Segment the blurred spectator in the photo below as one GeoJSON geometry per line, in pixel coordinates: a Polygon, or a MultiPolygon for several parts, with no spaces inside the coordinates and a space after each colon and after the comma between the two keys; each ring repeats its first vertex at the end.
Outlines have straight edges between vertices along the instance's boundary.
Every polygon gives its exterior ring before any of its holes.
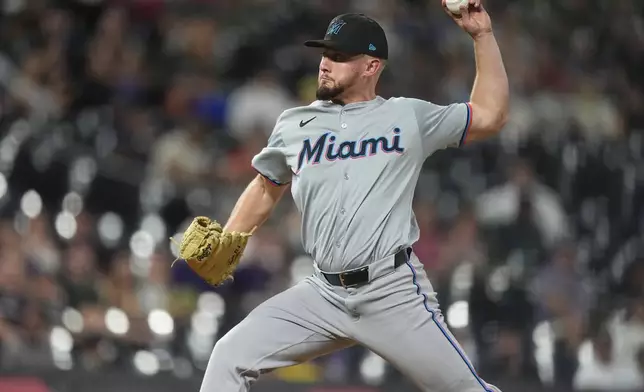
{"type": "Polygon", "coordinates": [[[571,105],[573,113],[573,119],[580,125],[580,129],[586,134],[585,136],[594,140],[604,137],[614,138],[622,135],[623,125],[623,119],[620,114],[618,109],[609,97],[601,93],[602,89],[597,85],[601,82],[604,82],[604,78],[591,75],[584,75],[580,84],[580,90],[575,100],[571,105]]]}
{"type": "Polygon", "coordinates": [[[574,244],[565,243],[557,247],[550,262],[546,264],[536,276],[534,280],[533,293],[542,319],[549,321],[554,333],[554,362],[555,382],[563,386],[571,386],[574,375],[577,370],[577,352],[588,326],[588,320],[591,303],[591,293],[586,284],[585,278],[578,263],[577,254],[574,244]]]}
{"type": "Polygon", "coordinates": [[[632,299],[628,302],[625,310],[618,312],[609,323],[607,327],[612,339],[614,348],[614,361],[619,364],[625,364],[625,366],[634,366],[639,348],[644,346],[644,296],[632,299]]]}
{"type": "Polygon", "coordinates": [[[22,312],[26,301],[27,291],[27,264],[23,255],[20,250],[4,248],[0,253],[0,315],[5,323],[19,324],[22,316],[22,312]]]}
{"type": "Polygon", "coordinates": [[[0,337],[2,340],[2,355],[0,361],[4,369],[22,369],[27,368],[33,371],[47,370],[53,368],[52,350],[49,341],[49,323],[45,314],[37,303],[29,302],[24,305],[21,310],[20,324],[20,328],[11,328],[0,321],[0,337]]]}
{"type": "Polygon", "coordinates": [[[54,241],[48,221],[48,216],[45,214],[41,214],[30,221],[22,241],[26,254],[36,269],[45,273],[56,273],[60,265],[60,257],[57,245],[54,241]]]}
{"type": "Polygon", "coordinates": [[[438,273],[441,259],[440,258],[441,239],[436,220],[437,220],[435,208],[432,204],[424,202],[416,202],[414,206],[414,212],[420,231],[420,236],[418,241],[414,246],[414,251],[418,257],[423,263],[428,273],[438,273]]]}
{"type": "Polygon", "coordinates": [[[137,316],[141,314],[141,307],[137,295],[138,290],[136,279],[132,272],[132,264],[129,252],[122,251],[115,254],[110,264],[110,270],[106,278],[99,289],[99,294],[105,307],[113,307],[121,309],[129,316],[137,316]]]}
{"type": "Polygon", "coordinates": [[[627,364],[615,360],[614,353],[613,341],[608,331],[602,330],[591,340],[589,349],[592,350],[585,361],[580,361],[580,365],[574,380],[574,386],[576,390],[600,391],[628,391],[639,390],[644,387],[644,378],[635,361],[634,360],[627,364]]]}
{"type": "Polygon", "coordinates": [[[514,161],[507,169],[510,174],[509,180],[504,184],[493,188],[487,191],[478,198],[476,210],[478,218],[483,225],[510,226],[509,235],[515,234],[516,238],[510,239],[509,243],[516,244],[520,241],[530,241],[525,245],[531,248],[538,248],[542,245],[551,247],[569,234],[568,226],[565,213],[560,201],[555,192],[537,179],[528,163],[520,159],[514,161]],[[534,229],[538,230],[532,234],[528,233],[534,229]]]}
{"type": "Polygon", "coordinates": [[[140,287],[137,293],[138,299],[141,309],[144,313],[148,313],[153,310],[158,309],[162,309],[169,310],[170,300],[170,277],[168,265],[168,258],[165,253],[157,252],[152,255],[150,259],[150,267],[147,279],[143,279],[140,283],[140,287]]]}
{"type": "Polygon", "coordinates": [[[135,103],[129,103],[127,107],[122,107],[116,113],[115,121],[117,137],[117,144],[115,148],[115,152],[125,157],[136,160],[142,159],[147,161],[152,150],[155,140],[159,135],[158,124],[154,117],[152,109],[144,105],[135,103]]]}
{"type": "Polygon", "coordinates": [[[243,140],[247,134],[257,128],[264,130],[264,138],[268,137],[272,131],[277,117],[285,110],[296,105],[289,93],[281,87],[275,73],[265,69],[233,92],[229,99],[228,124],[231,134],[239,140],[243,140]]]}
{"type": "MultiPolygon", "coordinates": [[[[440,238],[441,240],[438,251],[438,259],[423,259],[423,263],[427,266],[428,275],[431,277],[434,288],[439,293],[441,301],[449,301],[451,295],[450,291],[454,289],[453,274],[458,267],[467,264],[476,269],[484,268],[487,261],[486,251],[479,235],[479,228],[473,213],[467,209],[462,211],[452,224],[440,238]]],[[[467,286],[469,282],[458,282],[457,286],[467,286]]]]}
{"type": "MultiPolygon", "coordinates": [[[[155,145],[150,164],[150,175],[152,179],[159,179],[167,181],[181,190],[185,190],[192,186],[207,185],[213,163],[214,156],[208,145],[210,139],[202,123],[195,121],[188,121],[162,137],[155,145]]],[[[210,177],[211,181],[215,179],[210,177]]]]}
{"type": "Polygon", "coordinates": [[[27,300],[32,302],[36,305],[40,307],[40,310],[49,322],[54,323],[59,323],[63,311],[66,305],[66,297],[57,280],[55,275],[43,274],[33,274],[29,276],[28,295],[27,300]]]}
{"type": "Polygon", "coordinates": [[[627,297],[633,299],[644,297],[644,258],[637,258],[625,269],[623,277],[622,293],[627,297]]]}
{"type": "Polygon", "coordinates": [[[63,266],[60,277],[62,286],[66,293],[68,305],[74,308],[82,310],[86,307],[92,307],[100,302],[98,281],[99,277],[97,266],[98,261],[94,249],[88,244],[79,243],[70,245],[65,252],[64,257],[63,266]]]}

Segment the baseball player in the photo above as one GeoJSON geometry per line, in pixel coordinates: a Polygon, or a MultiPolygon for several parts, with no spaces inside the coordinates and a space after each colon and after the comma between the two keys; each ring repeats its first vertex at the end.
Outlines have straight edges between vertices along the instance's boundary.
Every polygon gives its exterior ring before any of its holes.
{"type": "Polygon", "coordinates": [[[411,202],[423,162],[435,151],[495,135],[504,126],[508,113],[508,80],[489,17],[479,0],[469,0],[469,7],[462,7],[460,16],[448,13],[473,39],[477,71],[470,102],[440,106],[420,99],[404,98],[385,99],[375,94],[376,84],[389,56],[386,35],[377,22],[361,14],[345,14],[333,18],[323,39],[305,42],[306,46],[322,49],[316,102],[284,111],[278,119],[266,146],[251,162],[259,175],[246,187],[224,228],[205,217],[196,218],[184,235],[180,254],[201,275],[216,285],[222,280],[215,275],[230,276],[253,230],[265,221],[290,184],[294,202],[302,215],[302,239],[304,248],[315,261],[315,273],[289,289],[265,301],[216,343],[204,377],[201,392],[246,392],[262,373],[303,362],[359,343],[384,358],[427,392],[490,392],[499,390],[482,380],[444,323],[434,291],[421,263],[410,248],[420,237],[411,202]]]}

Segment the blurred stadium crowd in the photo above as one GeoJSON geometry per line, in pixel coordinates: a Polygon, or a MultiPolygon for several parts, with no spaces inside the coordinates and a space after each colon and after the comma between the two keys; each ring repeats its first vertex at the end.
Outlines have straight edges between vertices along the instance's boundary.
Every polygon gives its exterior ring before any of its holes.
{"type": "MultiPolygon", "coordinates": [[[[298,214],[287,196],[270,221],[253,238],[234,282],[217,289],[208,288],[180,261],[172,265],[177,250],[167,238],[178,239],[193,216],[207,215],[224,222],[238,196],[253,175],[249,159],[263,147],[281,110],[313,101],[319,54],[302,47],[302,40],[320,35],[333,15],[360,10],[379,20],[387,28],[392,58],[379,92],[382,96],[413,96],[442,104],[467,100],[474,73],[471,43],[441,11],[438,0],[191,0],[179,1],[147,0],[5,0],[0,27],[0,370],[78,369],[145,373],[170,372],[181,378],[201,374],[215,341],[260,302],[312,272],[311,260],[301,251],[298,214]]],[[[644,389],[644,3],[636,0],[488,0],[488,4],[513,88],[511,121],[499,138],[456,150],[444,150],[429,159],[417,190],[416,213],[423,235],[414,248],[431,275],[449,324],[485,377],[575,388],[644,389]]],[[[272,375],[292,381],[394,382],[401,376],[374,354],[357,347],[272,375]]]]}

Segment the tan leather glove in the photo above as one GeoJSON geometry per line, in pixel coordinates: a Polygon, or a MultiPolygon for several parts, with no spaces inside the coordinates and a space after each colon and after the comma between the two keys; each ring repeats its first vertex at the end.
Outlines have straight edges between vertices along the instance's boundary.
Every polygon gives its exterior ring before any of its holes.
{"type": "Polygon", "coordinates": [[[179,246],[179,258],[184,260],[197,274],[210,284],[216,286],[223,284],[226,280],[232,280],[233,273],[239,263],[244,250],[252,233],[226,232],[219,223],[207,217],[201,216],[193,219],[191,224],[186,230],[179,246]]]}

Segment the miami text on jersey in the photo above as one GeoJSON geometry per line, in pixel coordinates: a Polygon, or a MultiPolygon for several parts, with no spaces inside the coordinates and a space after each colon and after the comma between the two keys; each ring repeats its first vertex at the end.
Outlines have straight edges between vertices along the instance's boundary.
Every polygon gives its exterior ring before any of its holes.
{"type": "Polygon", "coordinates": [[[319,137],[313,146],[309,138],[303,141],[303,145],[298,157],[298,162],[297,173],[305,163],[319,164],[324,153],[324,158],[329,161],[352,159],[356,159],[376,155],[380,149],[385,153],[400,153],[404,152],[404,148],[400,146],[400,129],[396,127],[393,131],[394,135],[390,140],[384,137],[364,139],[359,141],[346,141],[336,145],[335,141],[336,137],[326,133],[319,137]]]}

